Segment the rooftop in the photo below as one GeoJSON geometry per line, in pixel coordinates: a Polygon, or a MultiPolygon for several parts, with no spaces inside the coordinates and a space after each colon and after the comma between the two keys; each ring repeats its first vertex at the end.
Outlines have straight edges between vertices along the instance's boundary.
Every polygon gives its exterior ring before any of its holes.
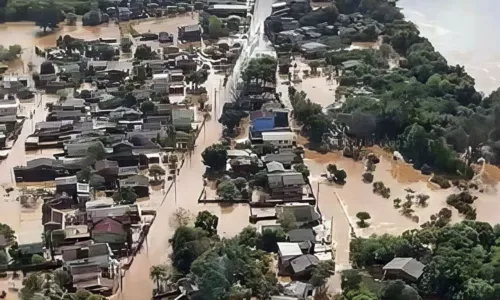
{"type": "Polygon", "coordinates": [[[401,270],[412,277],[416,279],[418,279],[423,273],[423,271],[425,267],[426,266],[413,258],[394,258],[394,259],[383,267],[383,270],[401,270]]]}

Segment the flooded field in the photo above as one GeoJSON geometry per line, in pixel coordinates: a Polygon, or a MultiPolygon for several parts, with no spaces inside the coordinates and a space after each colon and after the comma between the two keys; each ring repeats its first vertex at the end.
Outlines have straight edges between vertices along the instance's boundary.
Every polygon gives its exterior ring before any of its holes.
{"type": "MultiPolygon", "coordinates": [[[[455,187],[446,190],[438,189],[428,182],[429,177],[420,174],[409,165],[381,156],[381,161],[377,166],[374,175],[374,182],[381,181],[391,190],[391,197],[387,199],[373,193],[372,184],[366,184],[361,180],[364,167],[363,162],[356,162],[351,159],[343,157],[336,153],[331,153],[323,155],[314,152],[306,151],[306,162],[313,175],[313,187],[319,183],[320,209],[327,215],[332,214],[330,203],[335,202],[337,195],[343,207],[347,213],[350,223],[355,227],[358,234],[365,236],[384,233],[399,234],[411,228],[417,228],[423,223],[429,220],[430,216],[436,213],[442,208],[447,207],[446,198],[451,194],[459,191],[455,187]],[[412,208],[415,210],[414,215],[419,217],[418,223],[402,215],[393,205],[393,200],[399,198],[404,201],[407,194],[406,189],[412,189],[416,194],[427,194],[430,198],[426,207],[420,207],[414,204],[412,208]],[[326,167],[330,163],[335,164],[347,172],[347,183],[342,186],[330,183],[318,175],[325,173],[326,167]],[[363,229],[356,229],[356,214],[361,211],[367,211],[371,216],[370,227],[363,229]]],[[[499,186],[497,180],[485,193],[473,192],[478,198],[473,206],[477,208],[477,220],[489,222],[493,224],[500,223],[500,217],[496,212],[500,199],[497,192],[499,186]]],[[[455,209],[449,207],[453,212],[452,221],[458,221],[462,218],[455,209]]],[[[489,166],[490,173],[499,172],[497,167],[489,166]]],[[[350,230],[346,226],[345,230],[350,230]]]]}
{"type": "Polygon", "coordinates": [[[33,22],[17,22],[13,23],[0,24],[0,38],[4,47],[15,44],[19,44],[23,49],[21,60],[17,60],[9,63],[9,69],[6,73],[18,73],[27,71],[26,63],[35,59],[34,48],[36,46],[43,48],[51,47],[56,45],[56,41],[59,36],[70,35],[73,37],[88,40],[97,39],[100,37],[119,37],[120,33],[118,25],[111,23],[93,27],[83,26],[79,23],[74,26],[69,26],[61,23],[58,29],[44,33],[39,27],[35,26],[33,22]]]}

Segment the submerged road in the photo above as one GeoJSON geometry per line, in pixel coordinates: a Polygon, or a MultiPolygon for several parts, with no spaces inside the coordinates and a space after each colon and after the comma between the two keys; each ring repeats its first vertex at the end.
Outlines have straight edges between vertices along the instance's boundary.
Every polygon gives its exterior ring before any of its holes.
{"type": "MultiPolygon", "coordinates": [[[[202,176],[206,170],[202,162],[201,155],[205,148],[217,142],[221,136],[222,128],[215,116],[220,116],[224,102],[232,101],[232,87],[236,87],[241,72],[242,62],[252,56],[253,51],[249,51],[248,44],[244,49],[228,81],[226,89],[220,89],[223,75],[217,75],[212,72],[204,85],[209,93],[209,102],[216,111],[211,114],[215,117],[207,120],[197,140],[195,148],[191,155],[186,157],[185,163],[176,180],[177,189],[176,198],[173,188],[166,196],[164,203],[157,211],[156,219],[150,229],[146,242],[124,277],[122,290],[114,299],[135,300],[146,300],[151,298],[154,285],[149,276],[150,267],[159,264],[169,264],[169,254],[171,250],[169,241],[175,230],[171,225],[170,219],[173,212],[180,207],[188,209],[193,215],[202,210],[208,210],[219,216],[219,223],[218,227],[219,235],[226,237],[234,236],[243,228],[248,225],[249,210],[247,206],[235,205],[228,209],[222,209],[217,205],[199,205],[197,201],[203,188],[202,176]]],[[[257,0],[255,4],[254,13],[250,30],[249,42],[262,40],[262,34],[259,30],[263,25],[265,18],[270,15],[272,2],[268,0],[257,0]]]]}

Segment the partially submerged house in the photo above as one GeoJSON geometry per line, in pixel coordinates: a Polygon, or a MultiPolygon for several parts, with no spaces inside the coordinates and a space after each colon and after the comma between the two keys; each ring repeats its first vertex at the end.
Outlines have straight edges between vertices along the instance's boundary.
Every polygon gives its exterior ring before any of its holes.
{"type": "Polygon", "coordinates": [[[269,185],[270,191],[271,191],[270,195],[272,199],[278,199],[286,201],[302,200],[303,196],[303,191],[305,183],[304,178],[302,174],[297,172],[281,172],[279,173],[273,173],[267,174],[269,185]]]}

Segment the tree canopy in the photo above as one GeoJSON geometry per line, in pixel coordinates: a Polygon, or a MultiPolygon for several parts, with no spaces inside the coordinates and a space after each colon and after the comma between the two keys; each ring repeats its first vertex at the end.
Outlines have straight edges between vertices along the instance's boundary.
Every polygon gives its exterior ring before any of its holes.
{"type": "Polygon", "coordinates": [[[221,144],[217,143],[208,147],[203,151],[202,155],[203,163],[209,167],[211,171],[219,171],[224,170],[228,159],[226,147],[221,144]]]}

